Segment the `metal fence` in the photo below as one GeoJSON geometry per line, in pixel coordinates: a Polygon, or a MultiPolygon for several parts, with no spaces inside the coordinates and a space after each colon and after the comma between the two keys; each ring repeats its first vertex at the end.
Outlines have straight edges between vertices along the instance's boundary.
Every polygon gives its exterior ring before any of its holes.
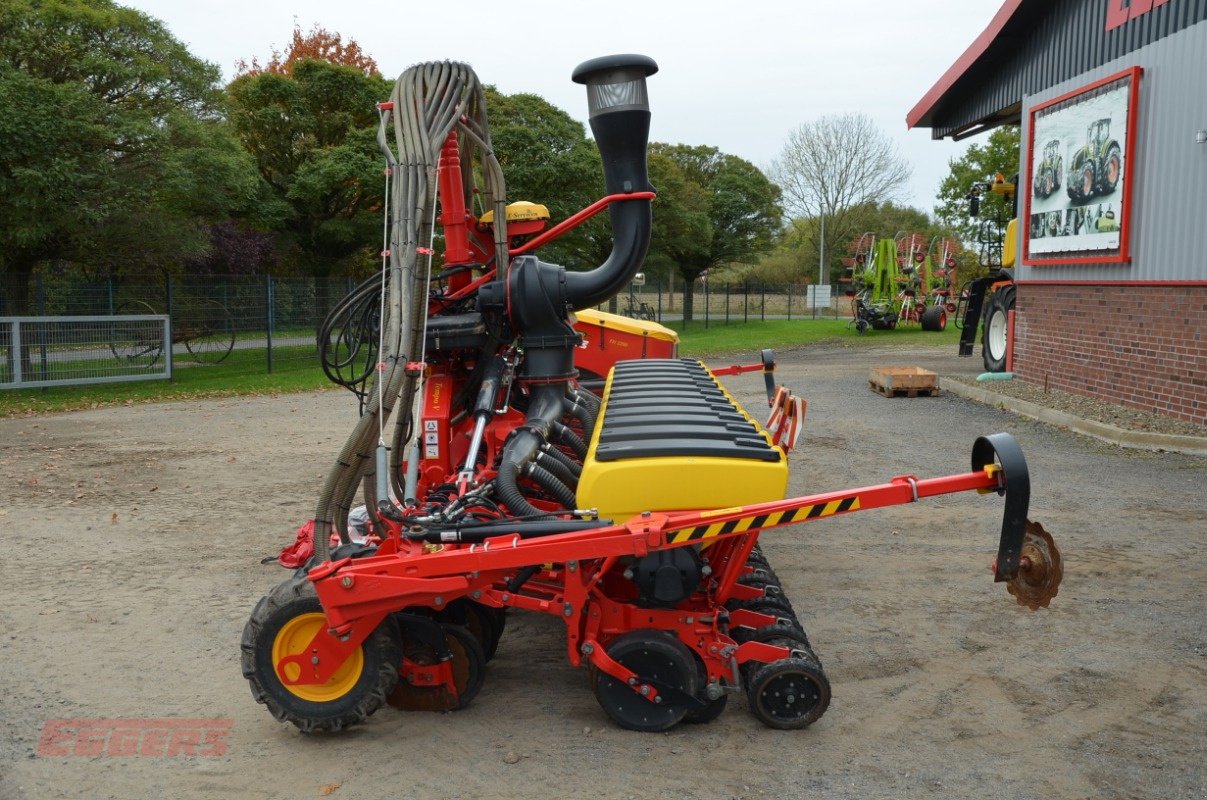
{"type": "MultiPolygon", "coordinates": [[[[691,324],[705,327],[774,319],[832,319],[849,314],[848,306],[830,292],[830,287],[807,284],[772,284],[752,281],[739,283],[698,283],[693,290],[691,324]]],[[[628,293],[619,295],[613,302],[602,304],[597,308],[633,317],[662,322],[683,322],[684,296],[681,287],[672,291],[660,282],[631,288],[628,293]]]]}
{"type": "MultiPolygon", "coordinates": [[[[160,279],[92,280],[72,270],[34,276],[28,291],[29,307],[22,315],[42,319],[106,317],[114,325],[117,317],[162,315],[170,318],[170,343],[164,343],[160,365],[225,364],[228,370],[250,374],[269,372],[288,366],[318,366],[316,333],[327,312],[355,287],[354,279],[277,278],[265,276],[166,276],[160,279]]],[[[771,319],[834,318],[848,313],[841,300],[806,284],[726,283],[711,281],[694,284],[692,325],[705,327],[771,319]]],[[[666,323],[682,324],[684,299],[681,282],[672,290],[664,284],[652,282],[624,293],[600,309],[666,323]]],[[[27,366],[23,379],[30,378],[29,366],[42,364],[40,346],[18,353],[11,341],[0,345],[7,357],[0,386],[13,386],[14,364],[27,366]]],[[[113,361],[113,330],[95,333],[94,349],[102,359],[107,351],[113,361]]],[[[16,314],[4,302],[12,291],[0,292],[0,316],[16,314]]],[[[45,379],[49,380],[55,360],[47,349],[45,379]]]]}
{"type": "Polygon", "coordinates": [[[139,380],[167,379],[171,377],[172,359],[164,354],[172,352],[169,319],[167,315],[92,315],[84,316],[0,317],[0,388],[29,388],[139,380]]]}

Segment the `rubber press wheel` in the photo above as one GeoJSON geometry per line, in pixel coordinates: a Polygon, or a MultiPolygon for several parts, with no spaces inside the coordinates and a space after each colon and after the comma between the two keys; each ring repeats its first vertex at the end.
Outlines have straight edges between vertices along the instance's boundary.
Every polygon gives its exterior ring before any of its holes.
{"type": "Polygon", "coordinates": [[[769,663],[754,671],[749,680],[747,689],[750,711],[768,727],[787,730],[807,727],[821,717],[827,709],[831,698],[830,684],[820,667],[808,658],[795,657],[769,663]]]}
{"type": "Polygon", "coordinates": [[[282,657],[300,654],[316,634],[326,630],[327,621],[310,581],[303,576],[292,578],[277,586],[259,601],[245,626],[241,643],[241,667],[257,702],[263,703],[277,719],[290,722],[306,733],[336,731],[364,721],[383,705],[398,679],[397,667],[403,653],[396,628],[388,619],[377,627],[323,685],[287,685],[277,673],[276,665],[282,657]]]}
{"type": "MultiPolygon", "coordinates": [[[[655,630],[635,630],[616,638],[606,647],[607,655],[640,677],[657,683],[659,688],[666,685],[694,697],[698,692],[699,674],[695,655],[672,634],[655,630]]],[[[670,729],[684,719],[690,709],[663,694],[660,703],[651,702],[630,687],[602,671],[595,670],[593,688],[597,701],[610,718],[624,729],[646,732],[656,732],[670,729]]]]}

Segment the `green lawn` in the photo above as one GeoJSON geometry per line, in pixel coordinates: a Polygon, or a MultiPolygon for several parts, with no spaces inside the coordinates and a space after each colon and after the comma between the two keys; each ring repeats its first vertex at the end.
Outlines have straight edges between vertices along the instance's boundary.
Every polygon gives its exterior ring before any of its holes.
{"type": "Polygon", "coordinates": [[[798,320],[773,320],[725,325],[714,321],[705,329],[701,320],[693,321],[684,329],[683,323],[677,322],[667,325],[681,334],[680,350],[683,355],[704,357],[719,354],[754,352],[765,348],[786,349],[822,343],[845,346],[876,346],[897,345],[914,347],[931,345],[956,349],[960,333],[951,323],[944,332],[923,332],[916,324],[889,331],[869,331],[860,337],[853,328],[848,328],[846,319],[832,320],[798,320]]]}
{"type": "MultiPolygon", "coordinates": [[[[183,359],[177,360],[173,380],[136,382],[26,390],[0,390],[0,417],[73,410],[142,402],[298,392],[333,387],[319,367],[312,347],[274,348],[274,373],[267,374],[264,350],[236,350],[218,365],[194,365],[183,359]]],[[[950,347],[954,353],[960,333],[950,324],[944,333],[923,332],[916,326],[890,331],[870,331],[861,337],[847,327],[846,320],[817,320],[803,319],[723,323],[711,322],[707,330],[701,321],[694,321],[685,328],[680,321],[668,325],[679,332],[682,355],[704,357],[723,354],[757,357],[759,349],[787,349],[822,343],[855,347],[893,345],[950,347]]]]}
{"type": "Polygon", "coordinates": [[[22,390],[0,390],[0,416],[7,416],[83,409],[101,406],[169,400],[294,392],[333,387],[317,364],[313,347],[274,348],[274,370],[271,375],[266,372],[265,350],[235,350],[221,363],[214,365],[195,365],[182,358],[176,361],[172,382],[161,380],[22,390]]]}

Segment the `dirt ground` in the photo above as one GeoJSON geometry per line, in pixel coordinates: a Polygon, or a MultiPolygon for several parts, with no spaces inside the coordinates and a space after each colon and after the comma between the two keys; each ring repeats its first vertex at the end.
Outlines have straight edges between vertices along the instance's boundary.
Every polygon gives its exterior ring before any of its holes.
{"type": "MultiPolygon", "coordinates": [[[[1066,581],[1048,611],[1022,610],[986,570],[996,547],[1002,504],[996,495],[962,494],[769,532],[763,546],[809,631],[834,686],[827,715],[805,732],[778,732],[759,725],[736,696],[718,721],[659,734],[629,733],[610,724],[588,690],[585,674],[566,664],[558,620],[513,614],[480,696],[464,711],[442,715],[381,710],[365,725],[334,736],[308,737],[274,719],[253,700],[239,669],[239,634],[255,601],[288,573],[258,561],[281,547],[312,511],[319,481],[355,420],[355,399],[342,392],[103,409],[48,417],[0,420],[0,471],[5,549],[0,562],[0,617],[5,637],[0,678],[0,798],[549,798],[796,798],[800,797],[1201,798],[1207,795],[1207,604],[1206,460],[1123,450],[954,397],[887,399],[867,390],[868,366],[892,364],[971,372],[976,365],[939,352],[808,349],[781,355],[781,378],[810,401],[805,433],[793,461],[793,492],[807,493],[879,483],[902,473],[924,477],[965,471],[975,435],[1005,430],[1017,436],[1032,467],[1032,511],[1064,548],[1066,581]],[[224,755],[38,755],[38,740],[48,719],[229,719],[224,755]]],[[[760,378],[727,379],[751,410],[759,408],[760,378]]]]}

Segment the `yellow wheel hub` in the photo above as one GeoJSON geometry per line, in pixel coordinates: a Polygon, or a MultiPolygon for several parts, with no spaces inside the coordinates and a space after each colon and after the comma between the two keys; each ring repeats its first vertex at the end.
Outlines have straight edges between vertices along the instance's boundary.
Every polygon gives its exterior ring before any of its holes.
{"type": "Polygon", "coordinates": [[[287,681],[295,681],[301,676],[302,667],[292,662],[282,667],[278,666],[282,658],[303,654],[315,635],[327,627],[326,617],[321,613],[311,612],[295,617],[284,624],[278,632],[273,642],[272,653],[272,662],[285,689],[304,701],[320,703],[335,701],[347,694],[358,683],[364,668],[363,648],[356,648],[325,684],[292,684],[287,681]]]}

